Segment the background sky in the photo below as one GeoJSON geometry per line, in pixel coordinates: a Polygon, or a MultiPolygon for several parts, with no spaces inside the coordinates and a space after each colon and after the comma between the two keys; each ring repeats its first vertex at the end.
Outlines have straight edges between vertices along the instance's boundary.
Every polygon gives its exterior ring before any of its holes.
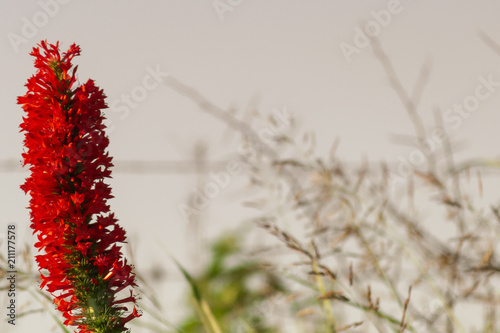
{"type": "MultiPolygon", "coordinates": [[[[424,64],[430,64],[430,74],[418,109],[426,125],[433,126],[434,110],[448,111],[455,120],[444,123],[460,149],[457,156],[460,161],[476,158],[498,158],[500,86],[493,86],[491,94],[482,100],[475,111],[457,120],[452,105],[462,103],[475,93],[482,79],[500,83],[500,58],[479,36],[481,31],[500,43],[500,1],[465,1],[385,0],[381,1],[287,0],[228,0],[98,1],[54,0],[28,1],[2,0],[0,4],[0,181],[0,229],[10,223],[18,224],[20,243],[34,243],[29,226],[28,199],[18,188],[28,173],[20,167],[23,135],[18,132],[23,110],[16,104],[16,97],[25,94],[24,83],[34,72],[30,51],[40,40],[59,41],[63,50],[73,43],[81,45],[82,55],[75,59],[81,83],[92,77],[105,92],[111,108],[106,113],[113,127],[109,150],[117,165],[111,183],[115,197],[110,203],[127,232],[136,255],[135,265],[139,270],[148,271],[159,265],[169,267],[166,282],[159,286],[159,293],[165,292],[166,312],[172,320],[179,314],[178,297],[185,283],[165,259],[166,251],[197,269],[190,229],[177,209],[201,179],[188,169],[198,147],[204,147],[208,164],[226,159],[237,148],[237,138],[224,124],[201,111],[198,106],[165,85],[167,76],[158,76],[158,82],[147,78],[151,71],[166,73],[199,91],[221,108],[234,110],[241,119],[251,105],[264,113],[285,109],[294,114],[302,130],[316,132],[319,154],[325,154],[337,137],[341,140],[337,155],[353,164],[365,158],[375,162],[383,160],[396,164],[410,155],[413,149],[400,137],[413,135],[412,124],[392,88],[370,45],[364,45],[347,58],[340,45],[360,46],[359,29],[378,26],[377,36],[406,89],[412,90],[424,64]],[[123,96],[134,93],[140,97],[127,104],[123,96]],[[155,87],[150,90],[141,90],[145,80],[155,87]],[[130,169],[131,162],[144,168],[130,169]]],[[[245,213],[238,202],[239,180],[235,180],[212,201],[202,226],[204,239],[216,237],[223,230],[237,227],[245,213]]],[[[33,318],[19,318],[19,326],[9,331],[25,331],[33,318]]],[[[42,319],[48,330],[53,325],[51,319],[42,319]]],[[[2,292],[0,302],[7,302],[2,292]]],[[[6,329],[2,318],[0,330],[6,329]]]]}

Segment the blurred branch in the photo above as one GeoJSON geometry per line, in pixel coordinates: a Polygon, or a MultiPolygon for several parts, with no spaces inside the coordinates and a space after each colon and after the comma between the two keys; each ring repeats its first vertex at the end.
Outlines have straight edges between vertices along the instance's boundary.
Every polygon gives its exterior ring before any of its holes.
{"type": "Polygon", "coordinates": [[[493,39],[487,34],[484,31],[480,30],[479,32],[479,36],[485,43],[488,46],[498,55],[500,56],[500,45],[493,39]]]}
{"type": "MultiPolygon", "coordinates": [[[[205,161],[206,164],[204,169],[200,170],[198,160],[192,160],[164,161],[156,160],[145,161],[135,160],[113,160],[114,172],[120,173],[135,174],[193,174],[204,173],[208,170],[213,170],[213,171],[225,169],[228,161],[205,161]]],[[[27,171],[27,167],[23,168],[20,162],[13,159],[8,159],[4,160],[0,160],[0,173],[5,172],[22,172],[27,171]]]]}
{"type": "MultiPolygon", "coordinates": [[[[166,80],[165,84],[179,93],[187,97],[194,102],[204,111],[225,123],[231,128],[239,132],[248,137],[258,137],[258,134],[253,129],[253,128],[246,123],[237,119],[225,110],[217,106],[196,90],[184,84],[170,75],[166,80]]],[[[262,143],[261,148],[264,155],[273,160],[277,158],[277,153],[273,150],[269,148],[266,144],[262,143]]]]}

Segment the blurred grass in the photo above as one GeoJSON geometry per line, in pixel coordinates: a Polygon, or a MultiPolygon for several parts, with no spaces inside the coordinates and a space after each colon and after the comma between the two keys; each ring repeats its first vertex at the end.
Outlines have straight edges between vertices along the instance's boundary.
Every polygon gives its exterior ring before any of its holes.
{"type": "MultiPolygon", "coordinates": [[[[199,303],[198,308],[204,301],[209,307],[216,322],[220,325],[223,332],[246,332],[273,333],[278,331],[263,314],[263,310],[258,308],[271,296],[285,291],[285,287],[279,276],[265,269],[265,265],[257,260],[240,259],[242,253],[240,235],[234,234],[225,234],[210,247],[211,255],[210,261],[198,276],[194,277],[184,274],[191,285],[195,301],[199,303]]],[[[206,332],[204,327],[207,325],[198,311],[193,311],[183,320],[179,327],[182,332],[191,333],[206,332]]]]}

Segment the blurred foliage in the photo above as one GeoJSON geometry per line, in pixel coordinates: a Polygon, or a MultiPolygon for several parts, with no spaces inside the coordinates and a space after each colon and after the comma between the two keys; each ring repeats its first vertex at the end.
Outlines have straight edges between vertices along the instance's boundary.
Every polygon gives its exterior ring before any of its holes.
{"type": "MultiPolygon", "coordinates": [[[[265,264],[257,259],[243,259],[240,234],[225,234],[211,246],[211,259],[199,276],[193,277],[201,295],[208,304],[216,320],[224,332],[247,332],[270,333],[278,332],[277,328],[272,325],[267,318],[263,304],[267,300],[278,293],[284,292],[284,284],[277,275],[265,268],[265,264]]],[[[197,313],[194,310],[185,318],[179,326],[180,331],[188,333],[206,332],[197,313]]]]}

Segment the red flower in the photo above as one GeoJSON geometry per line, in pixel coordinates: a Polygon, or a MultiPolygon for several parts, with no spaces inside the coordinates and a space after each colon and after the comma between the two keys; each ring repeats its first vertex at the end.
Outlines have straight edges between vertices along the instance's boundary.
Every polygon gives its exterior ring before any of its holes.
{"type": "Polygon", "coordinates": [[[35,247],[44,252],[36,257],[41,274],[41,289],[45,287],[54,296],[54,302],[65,318],[65,325],[76,325],[80,333],[91,332],[119,333],[127,330],[124,325],[133,318],[140,316],[135,307],[131,311],[122,303],[137,303],[131,291],[129,297],[116,298],[119,291],[136,286],[131,267],[122,256],[121,247],[116,244],[125,242],[125,232],[117,223],[106,202],[111,198],[111,189],[103,180],[111,176],[112,159],[106,151],[108,140],[104,131],[102,109],[106,108],[104,93],[91,80],[76,86],[76,69],[70,61],[80,54],[80,48],[73,44],[66,53],[60,54],[58,43],[54,45],[42,42],[33,51],[37,73],[29,79],[26,85],[28,93],[17,99],[26,113],[20,128],[25,132],[24,165],[30,165],[31,175],[21,187],[26,193],[30,193],[31,225],[38,238],[35,247]]]}

